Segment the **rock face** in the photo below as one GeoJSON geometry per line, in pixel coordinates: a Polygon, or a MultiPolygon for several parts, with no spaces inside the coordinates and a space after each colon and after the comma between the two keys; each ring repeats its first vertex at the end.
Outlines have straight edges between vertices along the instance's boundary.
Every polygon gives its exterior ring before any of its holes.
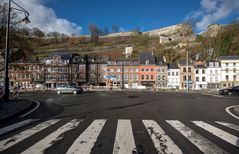
{"type": "Polygon", "coordinates": [[[216,37],[221,30],[222,30],[227,26],[229,25],[227,25],[213,24],[211,26],[210,24],[207,28],[208,30],[207,31],[202,33],[202,36],[207,37],[216,37]]]}
{"type": "Polygon", "coordinates": [[[190,26],[186,24],[177,24],[179,25],[175,25],[167,27],[154,30],[144,32],[144,33],[142,34],[147,35],[150,37],[159,37],[159,43],[167,43],[173,41],[186,39],[184,38],[189,36],[194,33],[193,32],[191,26],[190,26]]]}
{"type": "Polygon", "coordinates": [[[186,24],[177,24],[179,25],[175,25],[167,27],[162,28],[149,31],[144,32],[143,34],[151,36],[157,36],[155,37],[164,36],[169,36],[176,35],[183,36],[187,36],[188,34],[192,34],[192,30],[191,26],[190,26],[186,24]]]}

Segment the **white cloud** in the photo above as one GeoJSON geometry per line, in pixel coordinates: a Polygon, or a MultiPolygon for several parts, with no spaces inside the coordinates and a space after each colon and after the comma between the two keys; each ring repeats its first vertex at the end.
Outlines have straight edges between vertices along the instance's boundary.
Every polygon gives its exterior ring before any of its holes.
{"type": "Polygon", "coordinates": [[[70,35],[74,33],[75,35],[80,34],[82,28],[75,23],[69,21],[69,20],[62,18],[58,18],[54,10],[44,5],[44,0],[17,0],[17,3],[27,10],[30,14],[29,18],[31,22],[31,23],[26,25],[30,28],[36,27],[47,33],[51,32],[56,31],[60,33],[64,33],[70,35]]]}
{"type": "Polygon", "coordinates": [[[201,8],[197,11],[191,13],[185,17],[185,20],[189,20],[191,19],[196,20],[195,26],[198,31],[203,31],[207,29],[207,26],[220,20],[226,19],[228,17],[233,13],[236,12],[238,13],[239,7],[239,0],[201,0],[200,4],[201,6],[201,8]]]}

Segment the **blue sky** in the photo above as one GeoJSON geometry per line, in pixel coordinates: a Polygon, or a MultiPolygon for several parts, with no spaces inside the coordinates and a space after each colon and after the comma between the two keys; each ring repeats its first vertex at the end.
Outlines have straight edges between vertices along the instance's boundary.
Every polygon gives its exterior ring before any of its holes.
{"type": "Polygon", "coordinates": [[[229,23],[234,20],[239,18],[239,0],[16,0],[31,13],[30,20],[32,21],[29,27],[37,27],[46,32],[55,31],[68,34],[74,33],[77,34],[88,34],[88,25],[93,23],[102,29],[106,26],[110,28],[114,24],[118,25],[122,31],[129,31],[139,26],[140,31],[145,31],[164,27],[177,24],[186,21],[190,21],[193,23],[194,31],[197,32],[205,31],[208,25],[214,23],[229,23]]]}
{"type": "Polygon", "coordinates": [[[178,0],[171,1],[153,0],[77,0],[53,0],[46,3],[48,7],[53,8],[59,17],[68,19],[76,23],[82,27],[82,33],[88,33],[88,26],[90,23],[94,23],[103,29],[106,25],[111,29],[111,25],[115,24],[127,31],[139,27],[143,31],[154,29],[175,24],[182,22],[188,13],[199,8],[199,3],[195,0],[181,0],[181,4],[178,4],[178,0]]]}

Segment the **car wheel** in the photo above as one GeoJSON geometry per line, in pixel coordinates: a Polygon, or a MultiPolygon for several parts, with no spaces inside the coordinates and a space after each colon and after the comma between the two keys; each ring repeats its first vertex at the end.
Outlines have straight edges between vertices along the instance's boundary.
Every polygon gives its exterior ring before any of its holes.
{"type": "Polygon", "coordinates": [[[73,94],[76,95],[77,93],[77,91],[73,91],[73,94]]]}
{"type": "Polygon", "coordinates": [[[232,92],[228,92],[228,95],[231,96],[232,94],[232,92]]]}
{"type": "Polygon", "coordinates": [[[60,92],[58,89],[57,94],[61,94],[61,90],[60,92]]]}

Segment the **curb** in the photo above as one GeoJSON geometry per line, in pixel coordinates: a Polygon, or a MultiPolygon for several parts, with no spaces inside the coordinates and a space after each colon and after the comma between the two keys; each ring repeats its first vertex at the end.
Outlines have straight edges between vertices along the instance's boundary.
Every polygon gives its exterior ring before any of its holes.
{"type": "Polygon", "coordinates": [[[0,118],[0,122],[2,122],[10,119],[15,116],[19,115],[25,112],[26,112],[35,106],[35,104],[34,106],[35,102],[31,100],[26,100],[30,102],[32,103],[30,103],[24,107],[14,112],[0,118]]]}
{"type": "Polygon", "coordinates": [[[239,105],[233,105],[235,106],[230,106],[225,109],[227,113],[231,115],[233,117],[239,120],[239,118],[236,114],[231,111],[229,110],[234,110],[234,112],[236,112],[235,109],[235,108],[239,108],[239,105]]]}

